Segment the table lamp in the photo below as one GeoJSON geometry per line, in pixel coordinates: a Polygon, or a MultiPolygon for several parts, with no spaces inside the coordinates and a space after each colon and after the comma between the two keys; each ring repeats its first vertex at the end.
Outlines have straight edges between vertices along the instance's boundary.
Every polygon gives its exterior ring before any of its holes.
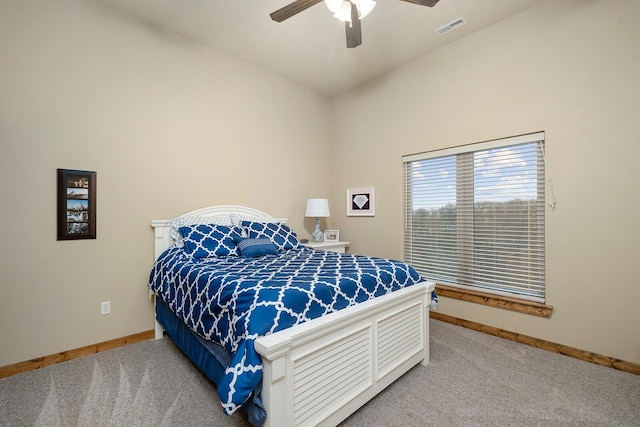
{"type": "Polygon", "coordinates": [[[320,217],[329,217],[330,215],[328,199],[312,198],[314,199],[308,199],[306,203],[305,217],[316,217],[315,229],[312,235],[312,240],[315,242],[323,242],[323,233],[320,229],[320,217]]]}

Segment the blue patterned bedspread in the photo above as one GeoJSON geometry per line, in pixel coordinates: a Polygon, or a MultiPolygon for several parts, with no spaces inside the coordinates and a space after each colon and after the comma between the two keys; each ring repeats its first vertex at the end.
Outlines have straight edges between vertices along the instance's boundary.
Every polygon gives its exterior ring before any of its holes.
{"type": "Polygon", "coordinates": [[[262,379],[262,359],[253,347],[257,338],[417,283],[422,280],[413,267],[398,261],[302,248],[289,250],[281,253],[253,258],[234,257],[195,259],[187,256],[181,248],[170,248],[157,259],[150,276],[149,286],[190,328],[202,337],[220,344],[232,353],[232,359],[218,390],[224,411],[230,415],[245,402],[262,379]]]}

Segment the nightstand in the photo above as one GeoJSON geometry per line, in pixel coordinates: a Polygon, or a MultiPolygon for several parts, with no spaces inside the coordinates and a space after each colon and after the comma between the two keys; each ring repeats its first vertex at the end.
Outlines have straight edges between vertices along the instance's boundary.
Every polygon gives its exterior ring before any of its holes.
{"type": "Polygon", "coordinates": [[[324,241],[322,242],[309,242],[302,245],[315,249],[335,252],[340,253],[346,253],[346,247],[351,243],[344,241],[324,241]]]}

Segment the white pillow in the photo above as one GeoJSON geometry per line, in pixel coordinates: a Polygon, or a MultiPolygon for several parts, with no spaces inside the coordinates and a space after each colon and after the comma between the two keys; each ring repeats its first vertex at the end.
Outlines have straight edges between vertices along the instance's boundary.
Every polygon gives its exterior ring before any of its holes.
{"type": "Polygon", "coordinates": [[[229,215],[220,215],[218,216],[183,216],[172,219],[170,225],[170,236],[178,247],[183,247],[184,244],[182,236],[179,231],[180,226],[181,227],[197,224],[211,224],[227,226],[234,226],[229,215]]]}
{"type": "Polygon", "coordinates": [[[242,221],[246,221],[266,223],[279,223],[280,221],[276,218],[267,215],[263,216],[254,216],[232,213],[229,215],[233,225],[238,227],[242,227],[242,221]]]}

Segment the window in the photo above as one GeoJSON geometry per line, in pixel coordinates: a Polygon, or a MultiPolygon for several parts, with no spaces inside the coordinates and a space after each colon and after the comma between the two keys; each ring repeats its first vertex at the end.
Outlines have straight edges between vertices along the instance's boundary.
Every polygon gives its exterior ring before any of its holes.
{"type": "Polygon", "coordinates": [[[545,224],[544,132],[402,157],[405,164],[405,222],[404,245],[405,257],[423,276],[440,284],[541,303],[545,303],[545,224]]]}

